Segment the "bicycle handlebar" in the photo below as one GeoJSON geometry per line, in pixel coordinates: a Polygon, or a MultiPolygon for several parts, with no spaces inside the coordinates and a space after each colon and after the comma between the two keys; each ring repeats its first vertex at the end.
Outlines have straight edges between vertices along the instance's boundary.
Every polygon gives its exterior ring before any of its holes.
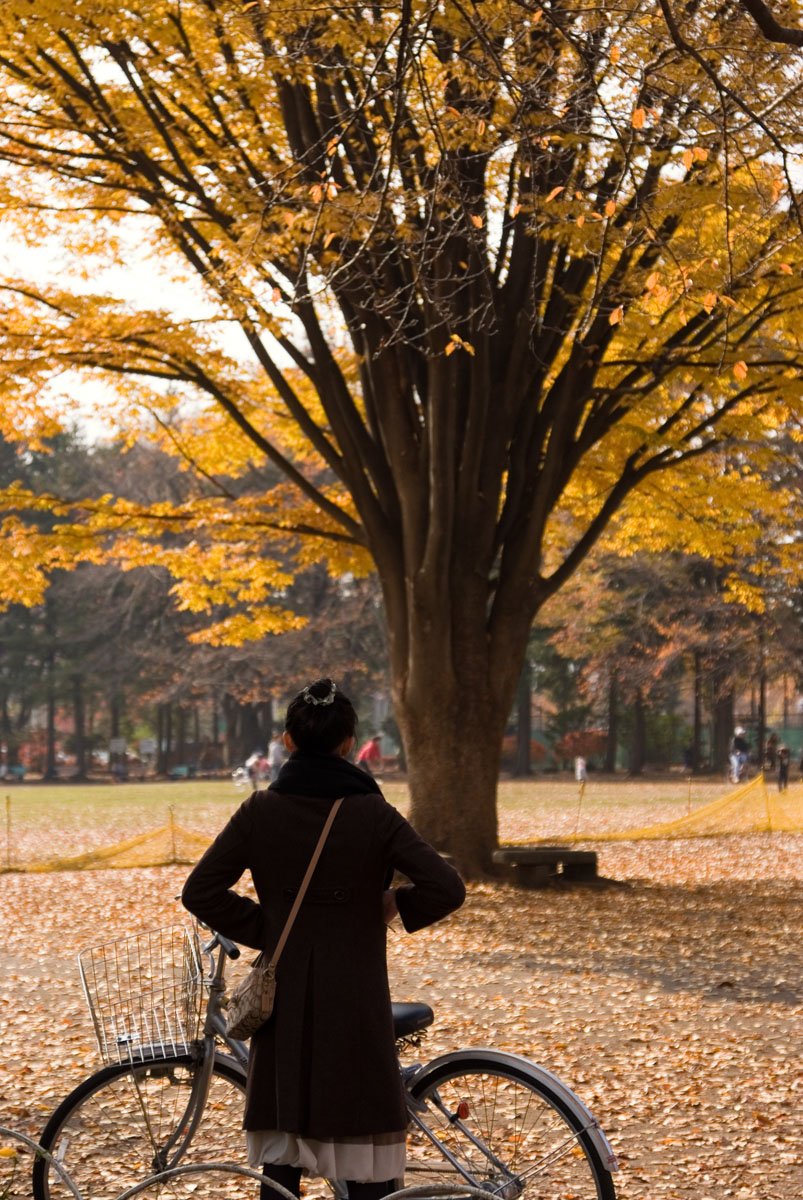
{"type": "Polygon", "coordinates": [[[198,924],[207,929],[212,935],[212,939],[203,949],[207,953],[219,945],[222,950],[230,959],[235,960],[240,957],[240,951],[236,944],[227,937],[198,921],[198,924]]]}
{"type": "Polygon", "coordinates": [[[240,951],[236,944],[222,934],[216,933],[215,935],[217,942],[226,955],[231,959],[234,960],[240,957],[240,951]]]}

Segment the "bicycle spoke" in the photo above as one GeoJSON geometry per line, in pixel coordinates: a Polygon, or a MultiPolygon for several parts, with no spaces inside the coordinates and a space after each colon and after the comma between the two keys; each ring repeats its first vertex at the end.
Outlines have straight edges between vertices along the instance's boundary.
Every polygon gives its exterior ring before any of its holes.
{"type": "MultiPolygon", "coordinates": [[[[63,1119],[53,1141],[54,1150],[87,1200],[112,1200],[138,1180],[149,1177],[163,1167],[165,1158],[172,1164],[181,1149],[188,1118],[188,1107],[196,1066],[187,1061],[126,1069],[76,1100],[63,1119]]],[[[245,1139],[241,1129],[242,1107],[242,1080],[215,1074],[200,1126],[191,1143],[181,1155],[181,1162],[222,1161],[245,1163],[245,1139]]],[[[227,1198],[254,1197],[254,1186],[246,1180],[232,1176],[216,1179],[209,1196],[227,1198]]],[[[153,1186],[148,1195],[189,1196],[198,1183],[178,1177],[153,1186]]],[[[63,1186],[49,1174],[47,1200],[67,1200],[63,1186]]]]}
{"type": "Polygon", "coordinates": [[[586,1151],[587,1131],[581,1126],[576,1128],[550,1097],[548,1088],[522,1074],[479,1065],[473,1068],[456,1066],[414,1094],[428,1105],[422,1119],[441,1147],[416,1130],[410,1138],[407,1173],[407,1183],[430,1181],[458,1183],[469,1181],[504,1200],[552,1200],[570,1196],[577,1200],[603,1200],[614,1195],[610,1177],[586,1151]]]}

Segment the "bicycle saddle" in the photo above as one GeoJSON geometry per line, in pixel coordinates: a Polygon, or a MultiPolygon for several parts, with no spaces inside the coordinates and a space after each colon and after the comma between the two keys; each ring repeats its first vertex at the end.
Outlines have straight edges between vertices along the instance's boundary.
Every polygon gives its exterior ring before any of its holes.
{"type": "Polygon", "coordinates": [[[422,1030],[433,1022],[434,1018],[433,1010],[427,1005],[419,1002],[410,1002],[400,1003],[392,1002],[392,1009],[395,1037],[399,1038],[406,1037],[422,1030]]]}

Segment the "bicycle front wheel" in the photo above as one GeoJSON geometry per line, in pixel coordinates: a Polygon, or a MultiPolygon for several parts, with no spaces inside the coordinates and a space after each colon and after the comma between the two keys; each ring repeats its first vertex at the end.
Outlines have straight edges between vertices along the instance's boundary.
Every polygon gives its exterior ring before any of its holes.
{"type": "MultiPolygon", "coordinates": [[[[115,1064],[101,1069],[72,1091],[51,1115],[39,1143],[61,1163],[85,1200],[113,1200],[130,1186],[177,1162],[182,1132],[188,1123],[201,1064],[188,1055],[178,1055],[145,1063],[115,1064]]],[[[246,1075],[232,1059],[216,1058],[207,1102],[191,1143],[181,1155],[180,1163],[223,1161],[245,1164],[245,1136],[241,1128],[246,1075]]],[[[34,1163],[33,1190],[35,1200],[65,1200],[73,1194],[46,1160],[41,1158],[34,1163]]],[[[232,1176],[215,1180],[203,1195],[224,1200],[254,1199],[254,1184],[232,1176]]],[[[166,1182],[161,1189],[164,1195],[187,1195],[199,1183],[197,1178],[166,1182]]],[[[149,1197],[160,1190],[148,1190],[149,1197]]]]}
{"type": "Polygon", "coordinates": [[[415,1102],[426,1106],[417,1114],[423,1128],[414,1121],[408,1141],[406,1185],[435,1183],[470,1184],[504,1200],[566,1200],[615,1200],[614,1184],[600,1152],[600,1140],[583,1114],[582,1106],[570,1104],[556,1079],[553,1084],[523,1059],[487,1052],[474,1059],[467,1053],[443,1057],[421,1071],[409,1088],[415,1102]]]}

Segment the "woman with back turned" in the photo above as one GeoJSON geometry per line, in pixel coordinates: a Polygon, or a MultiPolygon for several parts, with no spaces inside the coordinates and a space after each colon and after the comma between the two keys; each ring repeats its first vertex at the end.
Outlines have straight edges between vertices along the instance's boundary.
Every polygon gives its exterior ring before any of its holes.
{"type": "Polygon", "coordinates": [[[219,932],[253,949],[273,951],[333,802],[344,796],[280,961],[273,1015],[252,1037],[244,1120],[250,1163],[264,1172],[261,1200],[278,1200],[270,1180],[298,1195],[301,1173],[348,1181],[349,1200],[377,1200],[395,1189],[404,1172],[407,1116],[396,1057],[385,953],[385,927],[398,913],[408,933],[424,927],[460,906],[466,893],[458,875],[381,796],[373,779],[347,760],[355,739],[356,714],[352,705],[328,678],[305,687],[288,706],[284,738],[291,755],[268,790],[254,792],[240,807],[189,876],[181,898],[188,909],[219,932]],[[257,902],[230,889],[246,870],[252,875],[257,902]],[[410,882],[391,890],[387,884],[397,868],[410,882]]]}

